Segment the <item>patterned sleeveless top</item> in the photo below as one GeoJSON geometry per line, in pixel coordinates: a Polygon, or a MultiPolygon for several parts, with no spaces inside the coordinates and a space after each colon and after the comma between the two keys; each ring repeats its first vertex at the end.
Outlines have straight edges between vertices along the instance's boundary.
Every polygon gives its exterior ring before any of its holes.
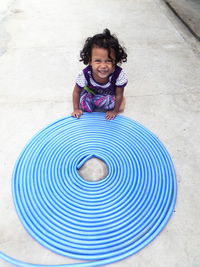
{"type": "Polygon", "coordinates": [[[82,89],[86,86],[90,88],[95,94],[106,95],[115,95],[115,94],[116,87],[121,87],[123,88],[127,85],[128,81],[127,76],[121,67],[117,66],[116,67],[114,71],[109,77],[109,79],[107,83],[103,84],[101,84],[95,81],[92,75],[92,69],[90,65],[89,65],[80,72],[77,77],[76,82],[77,86],[81,89],[82,89]]]}

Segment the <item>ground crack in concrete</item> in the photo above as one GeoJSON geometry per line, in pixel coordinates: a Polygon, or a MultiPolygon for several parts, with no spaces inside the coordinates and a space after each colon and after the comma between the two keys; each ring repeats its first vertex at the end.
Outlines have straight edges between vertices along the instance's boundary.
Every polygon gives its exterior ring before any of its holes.
{"type": "Polygon", "coordinates": [[[5,24],[5,23],[9,17],[13,14],[12,10],[15,4],[16,0],[13,0],[9,2],[8,1],[7,6],[2,12],[0,10],[0,57],[6,53],[7,51],[9,41],[10,43],[11,38],[10,34],[6,31],[5,24]]]}

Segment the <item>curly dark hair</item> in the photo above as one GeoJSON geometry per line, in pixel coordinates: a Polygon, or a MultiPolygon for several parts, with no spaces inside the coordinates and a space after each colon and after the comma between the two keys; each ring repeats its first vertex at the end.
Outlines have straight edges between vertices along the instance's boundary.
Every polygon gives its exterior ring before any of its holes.
{"type": "Polygon", "coordinates": [[[104,29],[103,33],[94,35],[93,37],[88,37],[85,42],[84,46],[80,53],[80,61],[84,61],[83,62],[86,66],[91,60],[91,59],[92,48],[95,46],[106,49],[108,52],[108,57],[111,58],[110,53],[111,55],[111,50],[114,50],[115,52],[116,60],[115,64],[125,62],[127,61],[127,56],[126,49],[120,45],[118,40],[116,36],[115,35],[111,35],[110,30],[106,29],[104,29]]]}

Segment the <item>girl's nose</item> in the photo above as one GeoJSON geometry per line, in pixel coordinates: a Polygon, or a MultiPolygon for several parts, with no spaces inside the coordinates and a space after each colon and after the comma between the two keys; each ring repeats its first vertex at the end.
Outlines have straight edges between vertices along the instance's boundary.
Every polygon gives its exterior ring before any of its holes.
{"type": "Polygon", "coordinates": [[[101,66],[102,68],[106,68],[106,62],[101,62],[101,66]]]}

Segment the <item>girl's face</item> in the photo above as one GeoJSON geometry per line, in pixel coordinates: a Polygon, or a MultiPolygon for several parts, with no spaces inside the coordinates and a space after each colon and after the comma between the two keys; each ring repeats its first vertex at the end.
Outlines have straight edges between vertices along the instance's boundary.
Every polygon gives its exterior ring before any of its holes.
{"type": "Polygon", "coordinates": [[[110,74],[114,71],[115,67],[115,59],[116,61],[115,53],[112,49],[110,55],[111,58],[108,57],[108,52],[106,49],[97,47],[93,47],[92,50],[90,65],[91,65],[92,69],[93,78],[99,83],[104,83],[108,82],[108,78],[110,74]]]}

